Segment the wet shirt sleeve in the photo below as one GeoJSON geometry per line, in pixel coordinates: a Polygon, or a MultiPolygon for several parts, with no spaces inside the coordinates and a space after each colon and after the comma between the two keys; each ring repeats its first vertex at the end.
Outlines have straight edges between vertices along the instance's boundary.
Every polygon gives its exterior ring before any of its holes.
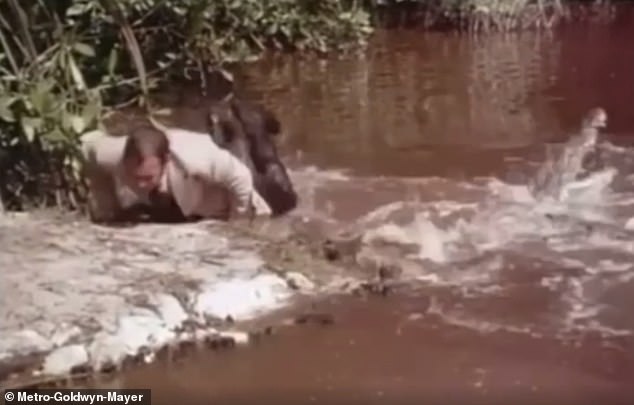
{"type": "Polygon", "coordinates": [[[210,136],[203,134],[177,129],[170,129],[169,133],[171,149],[173,157],[177,162],[190,176],[194,176],[204,181],[223,185],[233,193],[237,202],[236,210],[240,213],[245,213],[254,207],[256,215],[269,215],[271,210],[254,189],[252,175],[248,167],[228,151],[221,148],[214,143],[210,136]]]}

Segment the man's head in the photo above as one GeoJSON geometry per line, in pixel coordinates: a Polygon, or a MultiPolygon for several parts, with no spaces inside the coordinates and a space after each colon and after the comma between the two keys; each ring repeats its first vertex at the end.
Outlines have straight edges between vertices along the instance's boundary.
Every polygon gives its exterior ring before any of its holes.
{"type": "Polygon", "coordinates": [[[165,134],[149,124],[144,124],[133,129],[127,139],[124,151],[123,162],[126,174],[131,182],[140,190],[149,191],[156,189],[159,185],[167,159],[169,150],[169,143],[165,134]]]}

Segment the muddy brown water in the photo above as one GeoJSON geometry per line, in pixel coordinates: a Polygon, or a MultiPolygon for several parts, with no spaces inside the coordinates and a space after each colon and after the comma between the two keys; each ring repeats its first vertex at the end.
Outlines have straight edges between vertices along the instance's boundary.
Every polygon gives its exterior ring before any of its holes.
{"type": "Polygon", "coordinates": [[[447,323],[429,311],[430,302],[423,291],[409,291],[385,297],[339,297],[294,309],[300,313],[319,313],[334,314],[332,325],[306,324],[276,328],[272,334],[249,346],[228,351],[199,350],[174,360],[160,359],[153,365],[137,368],[101,383],[91,384],[86,387],[129,388],[151,388],[153,403],[276,403],[443,403],[488,404],[506,403],[531,404],[589,404],[603,403],[630,404],[634,398],[631,376],[634,371],[632,345],[625,340],[614,339],[610,341],[590,336],[573,338],[563,341],[504,332],[480,333],[447,323]]]}
{"type": "MultiPolygon", "coordinates": [[[[319,308],[334,315],[337,323],[328,327],[303,326],[284,328],[258,345],[224,353],[198,353],[176,363],[158,363],[123,373],[112,384],[123,387],[152,387],[155,402],[257,402],[332,403],[341,400],[369,403],[430,400],[471,403],[634,403],[634,236],[624,225],[634,214],[634,191],[631,184],[634,156],[628,151],[634,135],[634,24],[626,23],[598,26],[570,27],[551,34],[527,33],[473,37],[405,31],[378,32],[367,52],[359,56],[315,61],[289,57],[271,59],[245,68],[236,74],[246,94],[272,107],[283,122],[282,148],[302,198],[301,205],[292,215],[316,218],[341,226],[355,225],[365,231],[392,235],[392,242],[420,246],[412,260],[419,272],[412,289],[384,299],[339,298],[319,303],[319,308]],[[610,117],[602,163],[616,172],[594,176],[581,194],[560,204],[530,198],[528,185],[545,158],[546,144],[564,140],[576,127],[583,112],[596,105],[604,106],[610,117]]],[[[177,114],[184,126],[202,130],[198,101],[181,100],[177,114]]]]}

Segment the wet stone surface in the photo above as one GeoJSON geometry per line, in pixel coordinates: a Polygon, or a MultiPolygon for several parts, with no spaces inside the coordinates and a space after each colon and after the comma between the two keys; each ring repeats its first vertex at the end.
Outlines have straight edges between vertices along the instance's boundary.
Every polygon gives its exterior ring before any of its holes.
{"type": "Polygon", "coordinates": [[[178,225],[146,224],[115,228],[93,225],[76,216],[48,212],[29,214],[11,213],[0,216],[0,289],[0,361],[3,379],[12,374],[28,374],[35,369],[37,374],[52,376],[92,370],[113,371],[125,362],[139,362],[166,345],[203,339],[213,346],[227,346],[215,337],[224,330],[237,330],[247,321],[290,304],[296,295],[311,294],[333,287],[338,271],[330,269],[328,274],[320,274],[310,262],[310,253],[283,253],[293,249],[282,240],[262,239],[263,230],[238,223],[232,225],[208,221],[178,225]],[[290,257],[302,261],[301,272],[288,270],[296,267],[290,257]],[[268,254],[270,267],[264,259],[268,254]]]}

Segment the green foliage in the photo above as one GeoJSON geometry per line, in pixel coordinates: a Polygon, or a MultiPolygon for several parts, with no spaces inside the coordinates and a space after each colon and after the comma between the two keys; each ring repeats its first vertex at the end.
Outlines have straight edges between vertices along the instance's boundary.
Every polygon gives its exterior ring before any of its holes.
{"type": "Polygon", "coordinates": [[[449,29],[455,31],[466,31],[474,33],[517,30],[552,27],[562,19],[569,17],[566,5],[573,3],[581,3],[588,0],[373,0],[379,15],[379,23],[392,26],[401,24],[412,25],[422,25],[428,29],[449,29]]]}
{"type": "Polygon", "coordinates": [[[149,94],[161,83],[176,77],[204,77],[208,68],[227,62],[249,60],[267,49],[327,52],[364,44],[372,29],[369,14],[386,5],[415,4],[415,8],[405,8],[412,15],[451,26],[473,30],[521,28],[527,24],[549,25],[544,9],[562,8],[560,0],[231,0],[5,0],[0,3],[0,184],[0,196],[10,208],[22,208],[28,203],[78,206],[82,197],[81,177],[78,171],[78,141],[80,134],[97,126],[106,110],[137,102],[146,108],[149,94]]]}
{"type": "Polygon", "coordinates": [[[172,75],[189,76],[193,70],[203,71],[209,67],[229,61],[247,60],[269,47],[284,50],[313,50],[323,52],[363,43],[370,31],[369,18],[366,12],[355,4],[338,0],[191,0],[7,0],[0,3],[0,149],[0,195],[13,209],[32,204],[78,206],[82,193],[78,147],[79,136],[97,125],[107,106],[115,107],[137,101],[144,105],[149,93],[172,75]]]}
{"type": "Polygon", "coordinates": [[[3,152],[0,167],[2,171],[1,194],[13,204],[25,197],[40,197],[30,202],[64,204],[69,203],[73,204],[77,196],[72,192],[68,194],[61,190],[70,183],[79,183],[77,156],[77,135],[94,125],[101,112],[101,99],[99,90],[89,87],[81,67],[94,61],[96,55],[94,49],[88,44],[76,21],[69,19],[63,23],[57,11],[42,1],[9,0],[1,5],[0,36],[3,51],[0,55],[0,148],[3,152]]]}

